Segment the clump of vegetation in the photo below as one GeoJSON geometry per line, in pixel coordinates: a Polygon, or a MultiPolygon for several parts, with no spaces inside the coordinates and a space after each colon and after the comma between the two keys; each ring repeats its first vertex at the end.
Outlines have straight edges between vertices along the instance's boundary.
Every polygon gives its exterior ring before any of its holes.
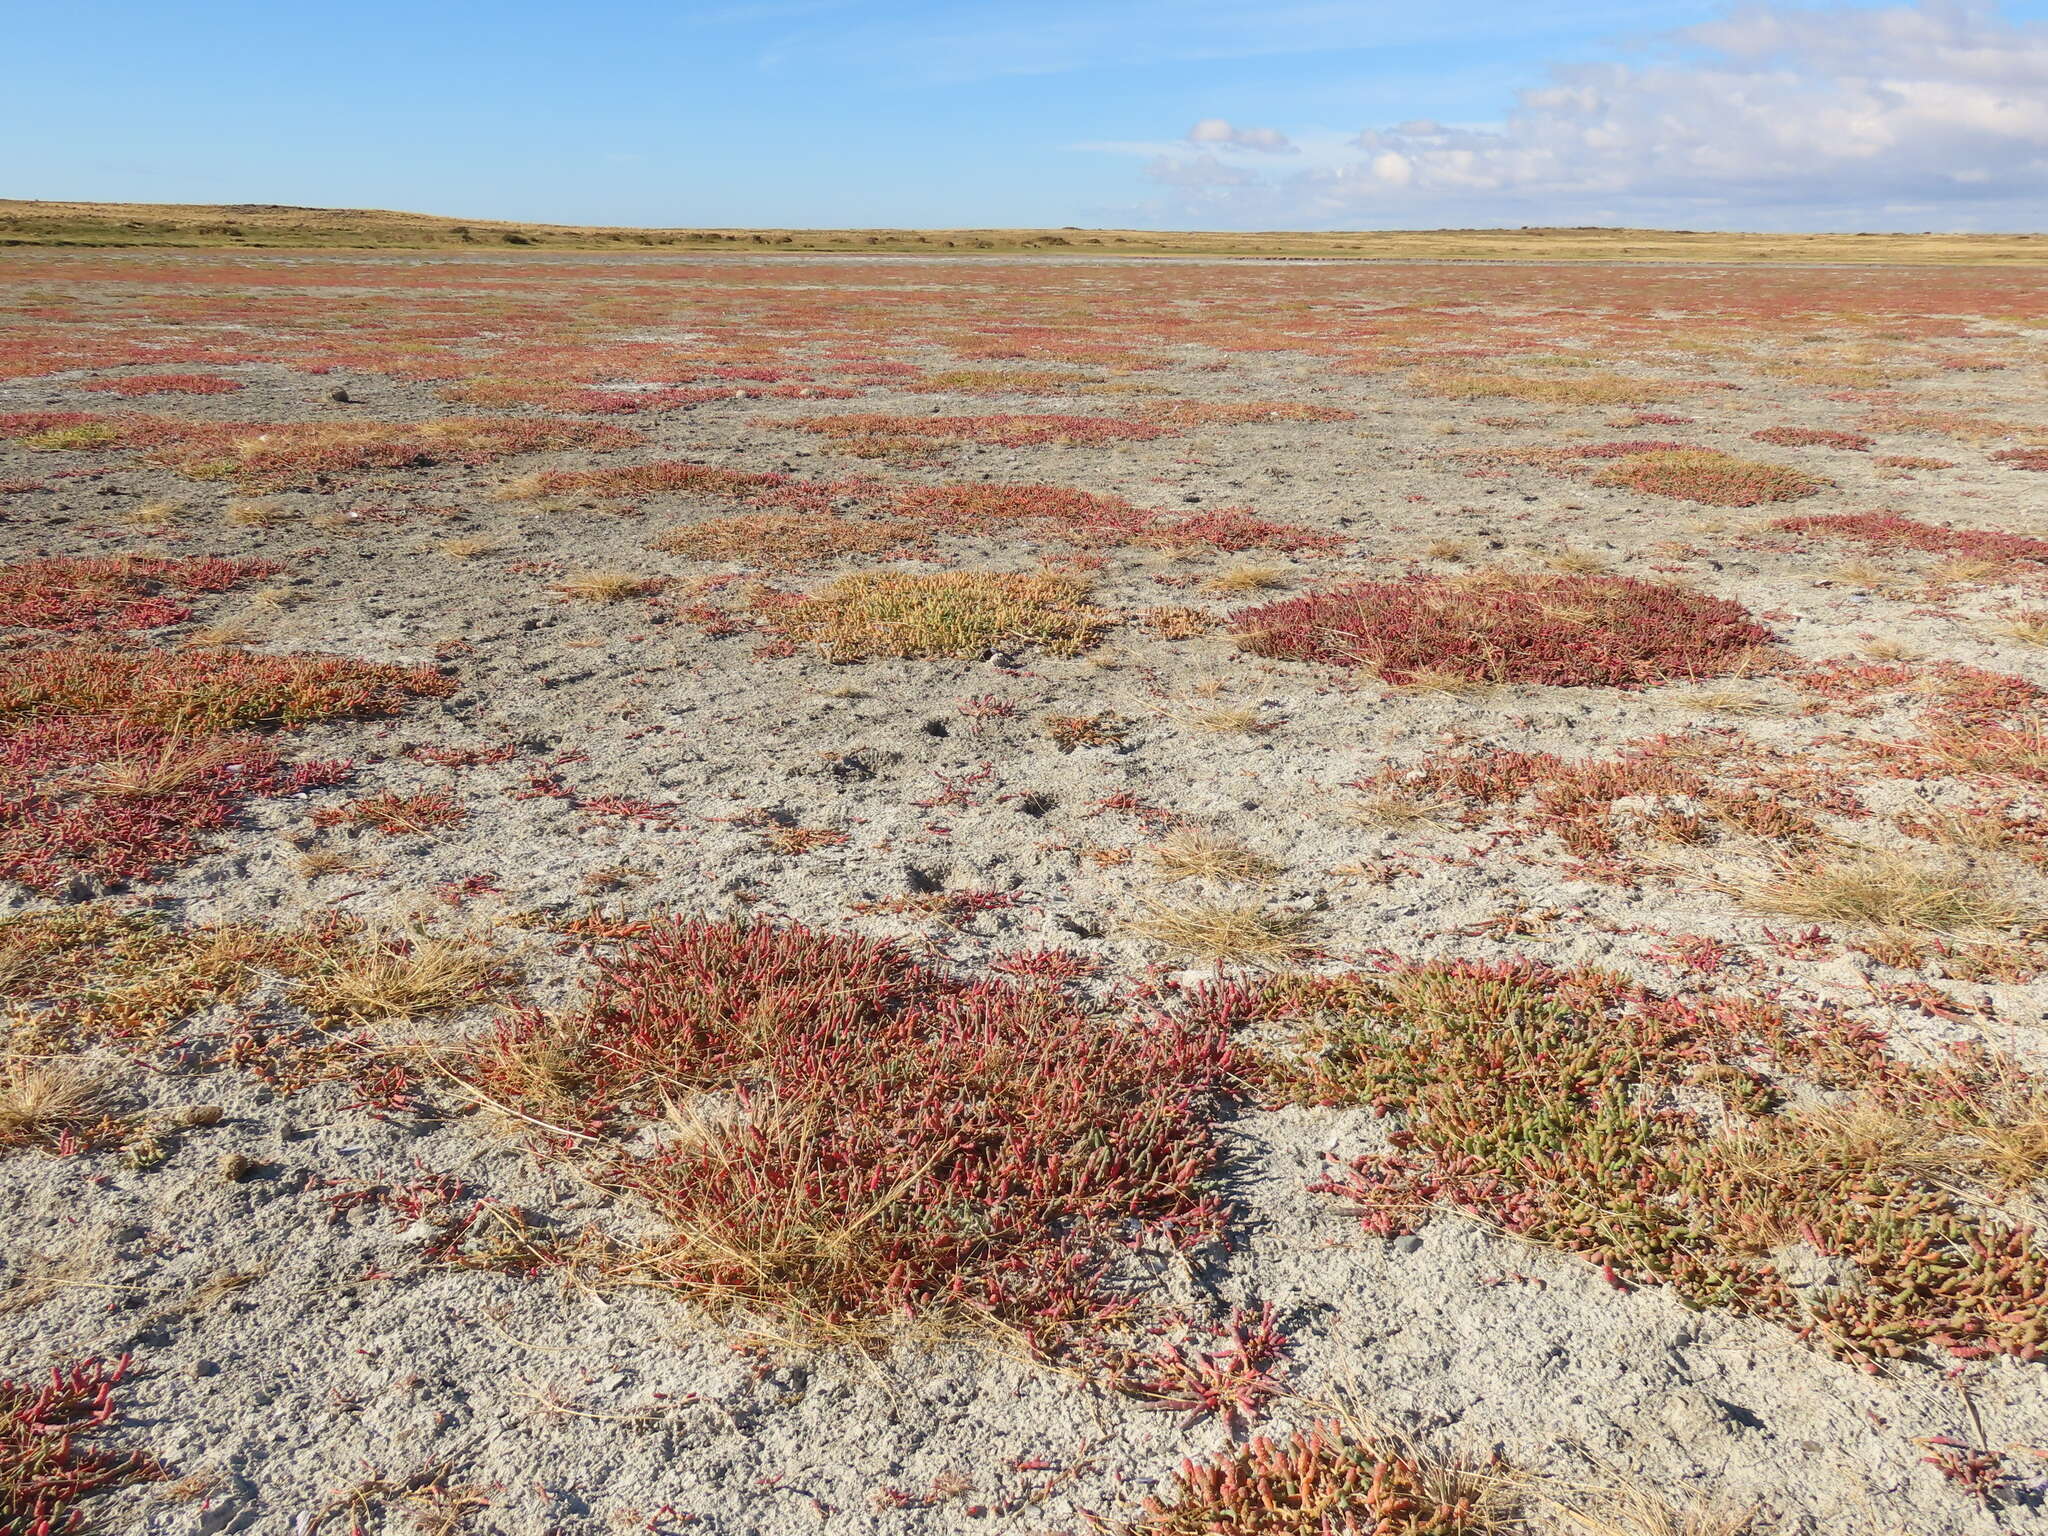
{"type": "Polygon", "coordinates": [[[661,590],[664,583],[661,578],[614,570],[597,570],[575,574],[559,583],[555,590],[564,597],[572,600],[605,604],[615,604],[639,597],[648,597],[661,590]]]}
{"type": "Polygon", "coordinates": [[[81,418],[41,424],[33,414],[0,418],[0,437],[15,436],[30,448],[104,447],[145,450],[152,461],[193,479],[229,481],[248,488],[277,490],[317,484],[321,477],[360,471],[453,463],[477,464],[517,454],[578,448],[599,451],[632,446],[642,441],[639,435],[618,427],[549,419],[442,418],[420,423],[300,422],[214,422],[142,415],[105,419],[81,418]]]}
{"type": "Polygon", "coordinates": [[[1258,883],[1282,872],[1282,864],[1244,845],[1239,840],[1197,828],[1185,828],[1168,835],[1152,848],[1153,859],[1168,880],[1198,879],[1229,883],[1258,883]]]}
{"type": "Polygon", "coordinates": [[[1787,467],[1762,463],[1707,449],[1681,449],[1637,454],[1619,459],[1592,477],[1595,485],[1622,488],[1718,506],[1749,506],[1800,499],[1817,493],[1827,485],[1825,481],[1787,467]]]}
{"type": "Polygon", "coordinates": [[[129,376],[85,381],[80,387],[86,391],[112,393],[130,397],[164,394],[181,395],[217,395],[241,391],[245,387],[242,381],[223,376],[187,373],[129,376]]]}
{"type": "Polygon", "coordinates": [[[2017,564],[2036,567],[2048,565],[2048,540],[1996,530],[1953,528],[1922,522],[1894,512],[1879,512],[1813,515],[1782,518],[1772,524],[1776,529],[1851,540],[1876,546],[1911,549],[1995,563],[2001,569],[2017,564]]]}
{"type": "Polygon", "coordinates": [[[1750,753],[1738,742],[1665,737],[1632,745],[1614,758],[1568,760],[1552,754],[1499,750],[1446,754],[1415,770],[1387,770],[1370,783],[1385,794],[1400,791],[1385,807],[1424,806],[1432,819],[1452,818],[1466,825],[1479,826],[1494,807],[1516,806],[1523,815],[1516,834],[1549,833],[1582,862],[1581,874],[1634,883],[1644,871],[1630,856],[1631,844],[1645,841],[1673,845],[1762,841],[1782,850],[1808,850],[1828,841],[1814,814],[1818,808],[1854,814],[1861,808],[1824,779],[1812,780],[1767,755],[1750,753]],[[1623,800],[1643,803],[1627,818],[1615,812],[1623,800]]]}
{"type": "Polygon", "coordinates": [[[389,790],[376,795],[319,810],[312,817],[316,827],[346,826],[371,830],[387,835],[422,835],[466,821],[468,812],[444,790],[403,796],[389,790]]]}
{"type": "Polygon", "coordinates": [[[775,569],[788,569],[860,555],[879,556],[917,548],[925,542],[924,530],[907,520],[840,517],[798,513],[765,512],[710,519],[671,530],[652,541],[651,548],[699,561],[728,561],[775,569]]]}
{"type": "Polygon", "coordinates": [[[884,572],[848,574],[804,596],[764,599],[763,621],[794,643],[815,646],[836,663],[875,657],[978,657],[993,648],[1030,645],[1061,655],[1074,655],[1094,644],[1112,620],[1105,611],[1087,603],[1091,584],[1066,575],[957,572],[929,573],[884,572]]]}
{"type": "Polygon", "coordinates": [[[685,461],[667,460],[595,470],[545,470],[506,483],[497,494],[505,501],[529,501],[555,497],[582,497],[600,500],[665,495],[688,496],[803,512],[828,513],[852,487],[831,482],[814,482],[779,473],[743,471],[685,461]]]}
{"type": "Polygon", "coordinates": [[[0,919],[0,992],[7,997],[11,1012],[1,1016],[10,1049],[44,1054],[97,1040],[155,1041],[198,1008],[235,1000],[253,984],[256,967],[271,963],[280,951],[274,939],[254,929],[233,925],[214,928],[174,928],[148,913],[122,912],[105,903],[89,903],[56,909],[31,910],[0,919]]]}
{"type": "Polygon", "coordinates": [[[1184,1460],[1168,1496],[1146,1496],[1143,1517],[1122,1527],[1122,1536],[1494,1536],[1502,1531],[1503,1484],[1426,1458],[1412,1449],[1367,1438],[1338,1423],[1325,1422],[1298,1429],[1281,1442],[1260,1434],[1203,1460],[1184,1460]]]}
{"type": "Polygon", "coordinates": [[[1009,368],[939,370],[906,382],[903,387],[911,392],[932,393],[1057,395],[1065,393],[1088,381],[1087,376],[1039,369],[1009,368]]]}
{"type": "Polygon", "coordinates": [[[168,651],[136,647],[98,632],[179,622],[192,614],[179,593],[221,591],[281,568],[265,561],[97,558],[32,561],[0,568],[0,595],[12,599],[14,620],[67,638],[15,654],[0,685],[0,876],[53,895],[81,876],[104,883],[146,879],[198,855],[249,798],[300,793],[342,781],[350,766],[336,761],[289,764],[257,729],[395,712],[414,698],[445,695],[454,681],[430,670],[384,666],[331,656],[266,656],[209,646],[168,651]]]}
{"type": "Polygon", "coordinates": [[[228,592],[250,581],[277,574],[285,567],[267,560],[210,558],[165,559],[123,554],[119,556],[57,557],[0,565],[0,626],[74,634],[158,628],[188,621],[193,615],[191,596],[228,592]]]}
{"type": "Polygon", "coordinates": [[[1273,966],[1301,958],[1313,949],[1315,920],[1305,912],[1271,908],[1256,902],[1223,899],[1156,902],[1127,926],[1132,934],[1172,954],[1220,965],[1273,966]]]}
{"type": "Polygon", "coordinates": [[[1844,451],[1869,451],[1875,440],[1865,434],[1822,429],[1781,426],[1759,430],[1750,434],[1751,440],[1777,446],[1797,447],[1802,446],[1828,447],[1844,451]]]}
{"type": "Polygon", "coordinates": [[[901,438],[967,441],[1002,447],[1048,446],[1084,446],[1123,441],[1144,441],[1172,434],[1172,428],[1150,422],[1067,414],[1033,414],[974,416],[921,416],[878,413],[848,413],[778,424],[836,439],[901,438]]]}
{"type": "Polygon", "coordinates": [[[2048,915],[1962,864],[1946,864],[1894,854],[1865,853],[1841,857],[1809,856],[1782,862],[1765,874],[1737,885],[1738,895],[1751,910],[1774,915],[1888,929],[1915,929],[1947,934],[1962,934],[2042,923],[2048,915]]]}
{"type": "Polygon", "coordinates": [[[331,786],[348,776],[349,764],[329,761],[287,764],[265,740],[243,732],[197,737],[145,722],[76,716],[0,727],[0,876],[47,894],[56,894],[81,875],[106,884],[146,879],[198,856],[245,802],[256,797],[276,797],[331,786]]]}
{"type": "Polygon", "coordinates": [[[117,1451],[106,1443],[121,1414],[115,1394],[127,1372],[130,1360],[125,1355],[113,1362],[90,1358],[52,1367],[46,1380],[0,1379],[0,1531],[21,1536],[48,1536],[85,1530],[86,1511],[79,1505],[90,1496],[132,1483],[163,1478],[166,1470],[144,1450],[117,1451]]]}
{"type": "Polygon", "coordinates": [[[0,722],[83,716],[154,725],[186,736],[258,726],[292,727],[314,721],[391,715],[417,699],[443,697],[455,690],[455,681],[431,668],[401,666],[322,654],[272,655],[230,649],[134,650],[84,641],[20,654],[0,680],[0,722]]]}
{"type": "Polygon", "coordinates": [[[1513,399],[1545,404],[1599,406],[1638,405],[1664,400],[1679,392],[1679,387],[1662,381],[1634,379],[1612,374],[1583,374],[1567,378],[1541,378],[1451,370],[1442,370],[1418,374],[1414,382],[1423,393],[1439,398],[1462,400],[1513,399]]]}
{"type": "Polygon", "coordinates": [[[1041,484],[951,483],[907,488],[891,496],[889,509],[899,517],[926,524],[935,533],[976,534],[1026,528],[1089,545],[1149,544],[1167,547],[1210,547],[1235,553],[1258,548],[1295,552],[1335,549],[1343,542],[1334,536],[1295,525],[1273,522],[1233,507],[1180,516],[1140,507],[1121,497],[1041,484]]]}
{"type": "Polygon", "coordinates": [[[1242,647],[1256,654],[1370,669],[1390,683],[1405,684],[1437,674],[1468,682],[1631,687],[1674,678],[1709,676],[1737,670],[1772,638],[1739,604],[1686,590],[1615,576],[1485,574],[1463,580],[1418,576],[1397,581],[1357,583],[1237,612],[1230,618],[1242,647]]]}
{"type": "Polygon", "coordinates": [[[1297,1029],[1298,1050],[1274,1064],[1282,1090],[1309,1103],[1357,1105],[1399,1118],[1391,1152],[1357,1159],[1319,1184],[1383,1236],[1406,1231],[1430,1208],[1462,1209],[1509,1233],[1584,1256],[1623,1286],[1668,1284],[1694,1305],[1725,1307],[1778,1322],[1853,1358],[2039,1356],[2048,1345],[2048,1262],[2027,1230],[1986,1209],[1987,1190],[1960,1189],[1925,1157],[1930,1144],[1966,1149],[2009,1138],[1988,1128],[2002,1104],[2034,1126],[2040,1086],[2014,1065],[1962,1047],[1934,1066],[1916,1066],[1891,1053],[1880,1035],[1830,1011],[1802,1012],[1732,996],[1663,997],[1603,973],[1463,963],[1400,965],[1383,974],[1275,981],[1253,1012],[1297,1029]],[[1920,1126],[1911,1158],[1882,1141],[1827,1148],[1789,1102],[1799,1081],[1847,1098],[1873,1114],[1920,1126]],[[1785,1275],[1777,1253],[1795,1238],[1848,1267],[1841,1282],[1802,1290],[1785,1275]]]}
{"type": "Polygon", "coordinates": [[[635,935],[602,967],[589,1008],[566,1030],[542,1013],[521,1014],[476,1048],[465,1070],[489,1096],[548,1124],[600,1139],[589,1174],[604,1186],[637,1195],[668,1222],[671,1236],[641,1253],[642,1274],[722,1313],[830,1336],[883,1337],[910,1322],[939,1330],[1004,1325],[1045,1350],[1069,1333],[1128,1315],[1134,1302],[1106,1281],[1135,1224],[1183,1245],[1215,1233],[1221,1209],[1204,1182],[1217,1155],[1202,1105],[1233,1059],[1216,1024],[1159,1017],[1109,1023],[1076,1010],[1046,988],[958,978],[913,960],[894,944],[782,926],[664,920],[635,935]],[[673,1132],[651,1156],[606,1154],[666,1102],[673,1132]]]}

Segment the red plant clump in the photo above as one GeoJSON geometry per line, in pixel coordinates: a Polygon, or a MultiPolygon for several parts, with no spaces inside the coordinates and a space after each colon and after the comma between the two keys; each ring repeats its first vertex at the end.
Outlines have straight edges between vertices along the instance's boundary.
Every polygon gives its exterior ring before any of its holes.
{"type": "Polygon", "coordinates": [[[1875,441],[1865,434],[1830,430],[1782,426],[1759,430],[1750,434],[1751,440],[1779,446],[1807,446],[1828,447],[1848,451],[1868,451],[1875,441]]]}
{"type": "Polygon", "coordinates": [[[163,1478],[165,1471],[155,1458],[140,1450],[119,1453],[96,1445],[119,1418],[114,1392],[126,1373],[130,1359],[125,1355],[110,1365],[94,1358],[51,1369],[47,1381],[0,1380],[0,1536],[67,1536],[85,1529],[85,1514],[77,1505],[88,1496],[126,1483],[163,1478]]]}
{"type": "Polygon", "coordinates": [[[412,699],[447,694],[455,684],[434,671],[365,663],[335,656],[262,656],[233,650],[164,652],[87,640],[17,653],[0,683],[0,876],[54,894],[77,876],[111,882],[150,878],[199,854],[242,804],[254,797],[291,794],[340,782],[349,765],[335,762],[286,763],[253,728],[394,712],[412,699]]]}
{"type": "Polygon", "coordinates": [[[1175,434],[1175,428],[1154,423],[1068,414],[1002,414],[983,416],[922,416],[875,413],[851,413],[776,424],[838,438],[867,437],[915,437],[969,441],[996,446],[1089,445],[1118,441],[1142,441],[1175,434]]]}
{"type": "Polygon", "coordinates": [[[405,797],[387,790],[380,794],[314,812],[314,825],[325,827],[345,825],[370,829],[389,836],[418,835],[466,821],[469,812],[444,791],[434,791],[405,797]]]}
{"type": "Polygon", "coordinates": [[[221,376],[200,374],[164,374],[90,380],[80,386],[82,390],[117,394],[130,397],[163,394],[216,395],[240,391],[246,386],[241,381],[221,376]]]}
{"type": "Polygon", "coordinates": [[[240,804],[253,797],[286,795],[334,785],[351,771],[347,763],[319,761],[288,765],[260,738],[240,732],[197,740],[151,725],[103,718],[68,717],[0,731],[0,877],[53,894],[79,873],[110,883],[146,879],[205,850],[208,835],[227,825],[240,804]]]}
{"type": "Polygon", "coordinates": [[[1504,1529],[1486,1509],[1481,1483],[1423,1465],[1412,1453],[1367,1442],[1340,1425],[1327,1422],[1296,1430],[1283,1442],[1260,1435],[1202,1461],[1184,1460],[1169,1497],[1146,1496],[1141,1519],[1122,1528],[1126,1536],[1475,1536],[1504,1529]]]}
{"type": "Polygon", "coordinates": [[[1807,532],[1877,544],[1894,544],[1930,552],[1997,561],[2005,565],[2015,561],[2048,565],[2048,540],[1992,530],[1956,529],[1920,522],[1894,512],[1879,512],[1802,516],[1778,519],[1772,526],[1782,531],[1807,532]]]}
{"type": "Polygon", "coordinates": [[[2020,470],[2048,472],[2048,447],[2021,447],[1996,451],[1989,456],[1992,461],[2009,465],[2020,470]]]}
{"type": "Polygon", "coordinates": [[[221,593],[250,580],[277,574],[285,567],[271,561],[215,558],[159,559],[136,556],[57,557],[0,565],[0,628],[21,628],[76,633],[154,628],[183,622],[192,616],[192,607],[173,594],[221,593]]]}
{"type": "Polygon", "coordinates": [[[47,432],[100,424],[106,419],[93,413],[76,411],[29,411],[12,413],[0,413],[0,438],[29,438],[47,432]]]}
{"type": "Polygon", "coordinates": [[[1029,525],[1084,544],[1206,545],[1232,552],[1261,547],[1296,552],[1338,548],[1342,539],[1299,526],[1268,521],[1240,509],[1219,509],[1180,517],[1135,505],[1121,497],[1044,484],[995,484],[967,482],[913,487],[895,493],[888,506],[893,515],[925,522],[936,532],[978,534],[1029,525]]]}
{"type": "Polygon", "coordinates": [[[1632,883],[1639,870],[1623,860],[1625,831],[1697,844],[1727,830],[1797,848],[1821,840],[1821,830],[1802,805],[1848,816],[1862,815],[1861,805],[1836,786],[1806,780],[1801,769],[1756,749],[1729,742],[1709,751],[1695,738],[1658,737],[1627,745],[1617,757],[1569,761],[1548,753],[1491,749],[1438,756],[1418,770],[1388,769],[1366,784],[1430,802],[1465,804],[1460,820],[1475,827],[1485,819],[1480,810],[1528,800],[1525,824],[1503,835],[1513,839],[1532,832],[1551,832],[1575,857],[1589,862],[1579,873],[1632,883]],[[1624,827],[1612,815],[1618,801],[1682,799],[1687,809],[1668,808],[1624,827]]]}
{"type": "Polygon", "coordinates": [[[1225,1321],[1194,1326],[1185,1340],[1141,1348],[1093,1341],[1084,1349],[1101,1377],[1120,1391],[1165,1410],[1186,1414],[1183,1429],[1212,1416],[1237,1429],[1262,1416],[1268,1404],[1286,1394],[1277,1375],[1287,1353],[1288,1340],[1276,1325],[1273,1308],[1269,1302],[1253,1313],[1239,1307],[1225,1321]]]}
{"type": "Polygon", "coordinates": [[[1457,581],[1419,575],[1396,581],[1358,583],[1238,611],[1230,617],[1241,646],[1259,655],[1371,669],[1391,684],[1444,675],[1471,682],[1633,687],[1660,680],[1721,674],[1773,637],[1734,602],[1618,576],[1488,576],[1457,581]]]}
{"type": "Polygon", "coordinates": [[[1189,1245],[1217,1233],[1224,1210],[1206,1182],[1217,1156],[1204,1101],[1228,1074],[1233,1057],[1220,1023],[1151,1016],[1110,1027],[1044,988],[960,978],[914,960],[894,943],[783,926],[673,919],[650,925],[602,966],[589,1007],[568,1031],[538,1012],[516,1016],[473,1058],[468,1071],[492,1097],[581,1135],[627,1135],[666,1099],[694,1107],[708,1134],[672,1137],[652,1156],[619,1155],[595,1171],[603,1184],[639,1195],[674,1225],[674,1240],[647,1257],[665,1281],[712,1307],[835,1331],[878,1332],[911,1315],[955,1325],[996,1318],[1051,1350],[1070,1329],[1127,1315],[1133,1303],[1106,1283],[1112,1259],[1143,1229],[1189,1245]]]}

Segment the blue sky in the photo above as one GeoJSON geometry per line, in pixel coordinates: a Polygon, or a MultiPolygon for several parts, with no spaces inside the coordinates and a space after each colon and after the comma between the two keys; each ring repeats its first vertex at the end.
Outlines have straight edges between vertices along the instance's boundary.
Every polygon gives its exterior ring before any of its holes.
{"type": "Polygon", "coordinates": [[[1216,0],[765,1],[761,3],[270,1],[68,0],[63,6],[19,7],[7,28],[13,67],[0,115],[0,194],[26,197],[393,207],[485,217],[634,224],[1348,227],[1603,221],[1772,227],[2041,227],[2048,180],[2048,0],[1836,8],[1676,3],[1220,3],[1216,0]]]}

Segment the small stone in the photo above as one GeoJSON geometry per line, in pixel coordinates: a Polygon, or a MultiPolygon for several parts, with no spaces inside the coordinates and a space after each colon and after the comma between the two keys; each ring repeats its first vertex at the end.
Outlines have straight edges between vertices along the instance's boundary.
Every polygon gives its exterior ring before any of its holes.
{"type": "Polygon", "coordinates": [[[252,1159],[241,1153],[227,1153],[219,1161],[217,1166],[220,1177],[227,1182],[242,1182],[249,1178],[255,1171],[258,1165],[252,1159]]]}
{"type": "Polygon", "coordinates": [[[327,399],[336,403],[351,403],[351,397],[346,387],[338,385],[330,389],[327,393],[327,399]]]}
{"type": "Polygon", "coordinates": [[[1396,1239],[1393,1245],[1396,1251],[1403,1253],[1412,1253],[1420,1250],[1423,1245],[1422,1240],[1419,1236],[1409,1235],[1396,1239]]]}
{"type": "Polygon", "coordinates": [[[174,1123],[181,1128],[199,1128],[217,1125],[223,1117],[223,1110],[218,1105],[192,1105],[179,1109],[174,1116],[174,1123]]]}

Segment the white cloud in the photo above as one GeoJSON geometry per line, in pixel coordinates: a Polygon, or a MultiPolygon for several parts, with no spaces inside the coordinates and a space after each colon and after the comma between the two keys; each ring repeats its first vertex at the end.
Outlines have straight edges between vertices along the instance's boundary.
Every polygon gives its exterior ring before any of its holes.
{"type": "Polygon", "coordinates": [[[1186,135],[1187,143],[1223,149],[1236,149],[1268,154],[1294,154],[1299,152],[1286,135],[1274,129],[1261,127],[1249,128],[1239,127],[1222,118],[1205,118],[1195,124],[1186,135]]]}
{"type": "Polygon", "coordinates": [[[1547,85],[1524,91],[1501,125],[1477,127],[1414,121],[1361,133],[1299,132],[1286,144],[1303,152],[1300,169],[1226,167],[1216,152],[1249,147],[1219,118],[1153,156],[1147,172],[1168,191],[1167,219],[1332,226],[1411,223],[1550,224],[1613,220],[1774,227],[2041,227],[2048,212],[2048,25],[2007,22],[1991,5],[1925,0],[1882,8],[1751,5],[1660,40],[1643,62],[1558,66],[1547,85]]]}

